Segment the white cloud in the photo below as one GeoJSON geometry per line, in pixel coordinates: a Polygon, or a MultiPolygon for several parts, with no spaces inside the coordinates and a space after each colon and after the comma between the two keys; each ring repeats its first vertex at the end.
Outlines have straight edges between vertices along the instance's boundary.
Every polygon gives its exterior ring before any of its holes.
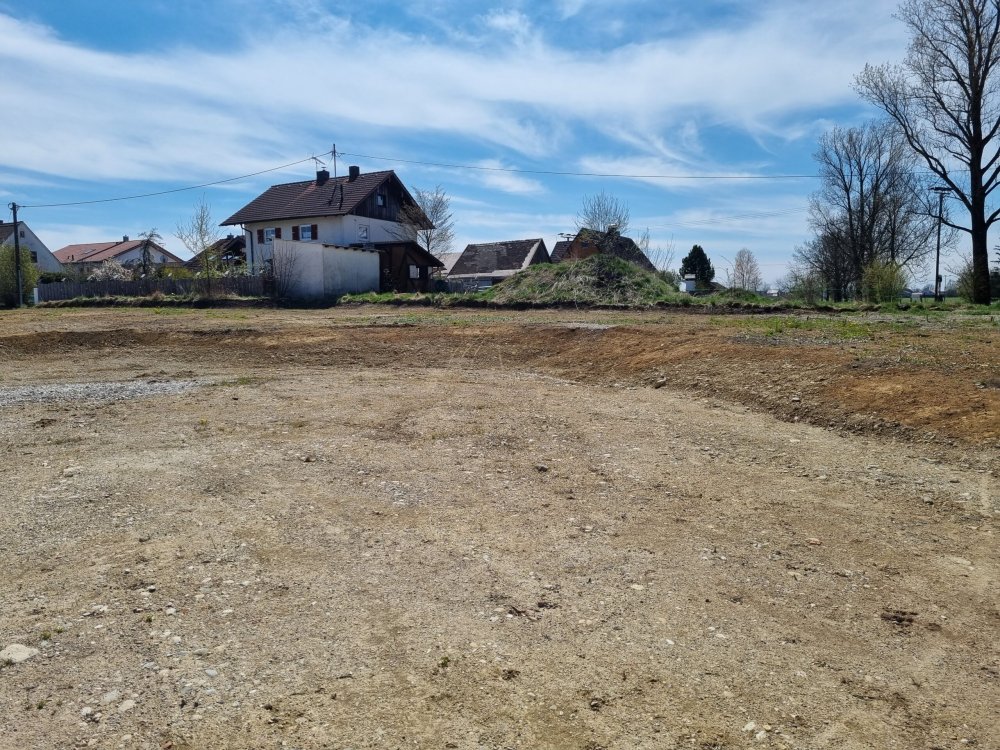
{"type": "Polygon", "coordinates": [[[486,16],[485,23],[491,29],[511,34],[517,39],[527,38],[532,32],[532,24],[529,18],[518,10],[493,10],[486,16]]]}
{"type": "Polygon", "coordinates": [[[583,9],[586,4],[587,0],[557,0],[556,5],[563,20],[568,19],[578,14],[583,9]]]}
{"type": "MultiPolygon", "coordinates": [[[[543,185],[538,181],[515,173],[499,171],[477,171],[475,174],[480,182],[486,187],[515,195],[536,195],[545,192],[543,185]]],[[[487,170],[501,170],[508,167],[499,160],[494,159],[490,160],[482,160],[476,163],[477,166],[487,170]]]]}
{"type": "MultiPolygon", "coordinates": [[[[7,72],[0,83],[2,100],[16,103],[19,116],[0,123],[2,142],[19,145],[4,154],[9,168],[103,177],[186,179],[191,175],[253,170],[298,152],[321,123],[329,123],[328,138],[355,137],[373,128],[404,132],[422,131],[491,142],[531,156],[550,155],[588,128],[642,140],[676,127],[683,134],[674,149],[698,149],[698,132],[706,124],[723,122],[756,133],[797,137],[804,132],[799,120],[813,124],[815,110],[855,101],[849,82],[864,61],[898,53],[898,40],[876,30],[879,4],[845,34],[844,8],[811,7],[809,13],[791,12],[787,3],[773,3],[741,28],[707,27],[692,36],[624,45],[607,52],[566,47],[536,38],[526,45],[461,46],[385,29],[372,29],[329,16],[314,28],[277,28],[229,51],[179,49],[127,55],[92,50],[60,40],[53,31],[0,14],[0,57],[7,72]]],[[[492,27],[503,35],[528,33],[531,21],[518,10],[490,15],[492,27]]],[[[580,12],[581,3],[564,3],[563,12],[580,12]]]]}
{"type": "Polygon", "coordinates": [[[754,175],[754,171],[741,167],[725,167],[706,162],[701,163],[653,156],[613,157],[587,155],[580,158],[578,164],[581,171],[597,175],[631,176],[633,180],[665,189],[677,190],[718,190],[720,185],[745,184],[745,178],[754,175]]]}

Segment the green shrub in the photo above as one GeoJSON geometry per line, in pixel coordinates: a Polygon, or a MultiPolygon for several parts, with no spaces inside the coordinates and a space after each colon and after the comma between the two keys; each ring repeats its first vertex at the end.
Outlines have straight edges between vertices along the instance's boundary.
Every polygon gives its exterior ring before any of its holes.
{"type": "Polygon", "coordinates": [[[903,268],[899,264],[874,262],[864,269],[862,280],[862,297],[868,303],[879,304],[898,300],[907,283],[907,277],[903,268]]]}
{"type": "MultiPolygon", "coordinates": [[[[0,247],[0,304],[9,307],[14,307],[18,306],[17,295],[17,286],[14,247],[8,244],[0,247]]],[[[37,283],[38,275],[37,269],[32,262],[30,250],[21,246],[20,251],[22,278],[22,302],[28,304],[33,298],[32,293],[37,283]]]]}

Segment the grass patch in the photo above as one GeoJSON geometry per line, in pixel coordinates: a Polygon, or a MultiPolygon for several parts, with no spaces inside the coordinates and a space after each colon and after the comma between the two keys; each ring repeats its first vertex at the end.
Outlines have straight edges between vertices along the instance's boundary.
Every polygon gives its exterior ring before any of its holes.
{"type": "MultiPolygon", "coordinates": [[[[814,332],[829,338],[848,340],[873,339],[880,333],[901,333],[915,326],[915,321],[893,321],[887,322],[865,321],[841,317],[819,317],[813,318],[793,316],[781,316],[741,320],[738,325],[746,330],[773,337],[800,332],[814,332]]],[[[718,325],[725,325],[726,321],[719,319],[718,325]]]]}
{"type": "Polygon", "coordinates": [[[72,299],[41,302],[36,307],[45,309],[87,307],[108,307],[153,308],[155,314],[178,314],[186,308],[267,307],[273,306],[273,302],[270,298],[258,297],[181,295],[165,295],[158,293],[148,296],[125,296],[77,297],[72,299]]]}

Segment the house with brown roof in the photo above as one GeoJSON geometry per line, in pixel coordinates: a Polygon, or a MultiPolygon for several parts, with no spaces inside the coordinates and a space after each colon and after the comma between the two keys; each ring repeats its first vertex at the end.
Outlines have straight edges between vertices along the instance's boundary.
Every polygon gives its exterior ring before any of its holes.
{"type": "Polygon", "coordinates": [[[449,288],[456,290],[471,290],[487,288],[508,278],[534,264],[551,262],[543,239],[534,239],[516,240],[468,245],[454,264],[448,275],[449,288]]]}
{"type": "Polygon", "coordinates": [[[431,270],[444,265],[414,240],[410,227],[415,223],[420,229],[433,227],[393,170],[363,173],[353,165],[346,176],[332,178],[327,170],[319,170],[313,180],[274,185],[223,222],[222,226],[240,226],[245,233],[247,261],[252,268],[287,266],[295,278],[292,294],[303,297],[333,297],[347,292],[370,291],[427,291],[431,270]]]}
{"type": "Polygon", "coordinates": [[[589,229],[580,229],[573,239],[561,241],[554,246],[551,258],[552,262],[559,262],[571,260],[582,260],[598,253],[608,254],[633,263],[641,268],[652,272],[656,270],[654,265],[632,239],[623,236],[613,229],[606,232],[600,232],[589,229]]]}
{"type": "Polygon", "coordinates": [[[213,265],[223,270],[247,266],[246,247],[246,239],[244,235],[229,234],[227,237],[219,239],[206,249],[200,253],[195,254],[192,258],[185,262],[186,267],[193,270],[202,270],[204,266],[204,256],[208,255],[212,259],[213,265]]]}
{"type": "MultiPolygon", "coordinates": [[[[40,272],[59,272],[63,270],[61,263],[29,227],[23,221],[19,221],[17,227],[17,237],[18,245],[29,250],[32,262],[40,272]]],[[[0,245],[10,244],[13,248],[15,225],[11,222],[0,222],[0,245]]]]}
{"type": "Polygon", "coordinates": [[[135,267],[142,264],[145,247],[148,241],[152,265],[159,266],[175,264],[180,265],[183,261],[154,241],[142,239],[133,240],[125,234],[120,241],[112,242],[81,243],[69,245],[56,251],[54,255],[65,266],[86,272],[94,269],[106,261],[113,260],[125,266],[135,267]]]}

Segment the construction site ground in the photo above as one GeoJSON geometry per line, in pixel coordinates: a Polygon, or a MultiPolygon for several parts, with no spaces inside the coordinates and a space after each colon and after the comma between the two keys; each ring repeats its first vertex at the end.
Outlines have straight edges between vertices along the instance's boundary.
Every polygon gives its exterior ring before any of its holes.
{"type": "Polygon", "coordinates": [[[988,315],[725,315],[593,310],[495,311],[346,306],[326,310],[61,308],[0,312],[0,650],[0,748],[219,748],[614,748],[1000,748],[1000,595],[997,529],[1000,497],[1000,321],[988,315]]]}

